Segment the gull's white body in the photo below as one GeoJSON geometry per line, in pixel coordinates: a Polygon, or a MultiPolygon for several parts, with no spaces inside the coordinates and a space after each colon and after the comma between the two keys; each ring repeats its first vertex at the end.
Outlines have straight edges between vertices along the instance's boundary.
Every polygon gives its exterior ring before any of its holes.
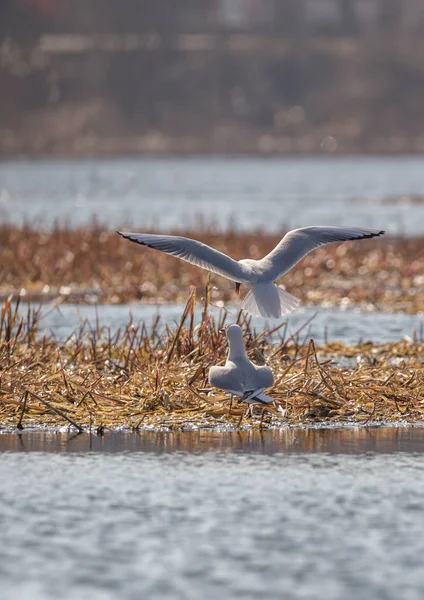
{"type": "Polygon", "coordinates": [[[209,383],[213,386],[217,388],[239,397],[241,402],[269,404],[273,400],[262,392],[273,385],[274,381],[273,373],[270,368],[266,366],[258,366],[251,362],[247,356],[243,340],[241,328],[236,324],[228,326],[226,333],[229,345],[228,357],[224,366],[214,366],[209,369],[209,383]]]}
{"type": "Polygon", "coordinates": [[[294,310],[299,303],[298,299],[273,283],[285,274],[307,254],[322,245],[337,242],[375,237],[385,233],[381,230],[357,228],[319,227],[299,228],[288,232],[276,247],[261,260],[245,259],[236,261],[224,254],[198,241],[183,237],[176,236],[118,232],[123,237],[137,243],[162,251],[236,282],[238,284],[246,283],[252,286],[242,303],[242,308],[254,316],[277,318],[294,310]]]}

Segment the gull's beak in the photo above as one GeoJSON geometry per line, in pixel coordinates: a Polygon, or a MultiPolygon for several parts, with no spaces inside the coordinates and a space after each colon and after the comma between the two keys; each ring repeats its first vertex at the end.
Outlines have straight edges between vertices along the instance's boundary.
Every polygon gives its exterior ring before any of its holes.
{"type": "Polygon", "coordinates": [[[237,295],[240,295],[240,289],[241,283],[236,282],[235,287],[237,295]]]}

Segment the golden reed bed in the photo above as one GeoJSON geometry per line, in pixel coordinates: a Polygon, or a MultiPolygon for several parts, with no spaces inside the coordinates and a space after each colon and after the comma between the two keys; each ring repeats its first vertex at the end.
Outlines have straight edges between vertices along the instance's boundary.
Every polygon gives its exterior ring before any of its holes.
{"type": "MultiPolygon", "coordinates": [[[[33,310],[29,307],[21,318],[17,303],[8,298],[2,305],[0,324],[0,427],[17,427],[73,425],[80,430],[89,429],[100,432],[108,428],[163,428],[172,429],[237,427],[246,407],[234,404],[230,413],[228,396],[208,386],[207,375],[210,365],[223,363],[226,353],[225,337],[221,329],[227,323],[225,310],[217,320],[208,314],[210,289],[206,290],[202,322],[196,326],[194,320],[195,289],[193,287],[178,327],[172,330],[158,322],[149,328],[143,323],[130,323],[119,331],[82,324],[65,342],[42,334],[41,309],[33,310]]],[[[268,408],[261,425],[260,413],[243,422],[250,426],[281,426],[287,424],[305,424],[324,421],[366,423],[378,421],[421,421],[424,416],[424,344],[421,331],[415,340],[383,344],[363,344],[352,348],[333,342],[319,348],[305,338],[306,326],[290,336],[285,322],[272,331],[255,332],[250,319],[240,313],[238,321],[242,327],[250,359],[259,362],[265,361],[273,368],[276,384],[269,392],[277,406],[268,408]]]]}
{"type": "MultiPolygon", "coordinates": [[[[57,227],[52,231],[39,231],[26,227],[21,228],[4,225],[0,227],[0,293],[5,299],[11,293],[34,299],[62,297],[66,301],[120,303],[141,300],[148,302],[186,301],[190,285],[195,285],[200,295],[209,276],[206,272],[165,254],[129,243],[114,232],[106,232],[99,226],[93,225],[76,229],[57,227]]],[[[306,302],[352,305],[357,304],[389,310],[398,310],[413,313],[424,310],[424,237],[412,238],[395,238],[385,236],[376,240],[329,245],[314,251],[284,277],[284,284],[289,292],[306,302]]],[[[284,234],[272,235],[258,231],[245,233],[234,231],[222,233],[211,230],[169,232],[200,239],[237,259],[249,256],[255,258],[263,256],[273,248],[284,234]]],[[[234,297],[234,285],[220,276],[213,276],[212,302],[225,302],[234,297]]]]}

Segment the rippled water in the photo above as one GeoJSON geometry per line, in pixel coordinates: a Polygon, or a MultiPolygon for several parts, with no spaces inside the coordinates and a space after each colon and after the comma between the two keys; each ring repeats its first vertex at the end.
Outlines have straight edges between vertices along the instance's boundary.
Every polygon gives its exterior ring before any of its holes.
{"type": "Polygon", "coordinates": [[[229,599],[238,598],[356,600],[360,598],[378,600],[421,600],[424,594],[424,555],[423,458],[421,453],[364,454],[288,453],[282,449],[271,454],[257,452],[209,451],[194,454],[186,451],[117,453],[2,453],[0,463],[0,569],[1,595],[5,600],[78,599],[229,599]]]}
{"type": "MultiPolygon", "coordinates": [[[[345,310],[333,309],[320,309],[315,306],[302,306],[289,316],[286,334],[299,332],[299,340],[312,338],[320,345],[326,339],[330,341],[340,340],[347,344],[355,344],[361,341],[371,340],[375,342],[398,341],[406,337],[422,336],[423,314],[411,315],[399,313],[362,312],[356,309],[345,310]]],[[[141,304],[123,305],[106,305],[94,306],[65,304],[60,307],[60,311],[49,312],[47,306],[44,311],[47,316],[41,321],[41,328],[53,333],[60,339],[66,339],[86,318],[92,327],[96,327],[97,322],[100,326],[110,327],[113,332],[126,326],[131,315],[135,324],[142,320],[150,327],[158,314],[162,318],[162,326],[166,323],[173,326],[180,321],[184,306],[180,304],[160,305],[141,304]]],[[[260,318],[255,318],[253,325],[259,333],[266,326],[275,327],[282,319],[278,321],[273,319],[268,322],[260,318]]],[[[238,312],[237,307],[229,307],[227,323],[235,322],[238,312]]],[[[201,317],[201,309],[197,308],[195,321],[199,322],[201,317]]],[[[219,309],[211,307],[210,313],[218,317],[219,309]]],[[[26,315],[26,308],[22,307],[22,314],[26,315]]]]}
{"type": "Polygon", "coordinates": [[[381,204],[380,199],[390,196],[424,193],[424,170],[422,157],[268,158],[142,158],[103,160],[88,159],[71,161],[9,161],[0,163],[0,217],[16,223],[26,221],[49,225],[60,219],[75,224],[87,222],[95,215],[108,227],[116,227],[124,222],[139,227],[155,226],[164,229],[176,226],[188,227],[195,226],[199,215],[203,216],[205,224],[227,227],[231,219],[238,228],[248,229],[260,227],[270,230],[314,224],[340,225],[344,224],[382,228],[395,233],[402,231],[418,235],[424,231],[424,203],[381,204]]]}

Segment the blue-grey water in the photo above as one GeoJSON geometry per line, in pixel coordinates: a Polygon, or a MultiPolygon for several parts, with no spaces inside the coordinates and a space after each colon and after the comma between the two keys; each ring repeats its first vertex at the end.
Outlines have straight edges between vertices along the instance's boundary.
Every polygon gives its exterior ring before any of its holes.
{"type": "MultiPolygon", "coordinates": [[[[303,305],[287,318],[287,328],[281,328],[280,333],[285,332],[287,337],[291,334],[297,334],[298,339],[307,341],[312,337],[318,345],[328,341],[341,341],[346,344],[356,344],[361,341],[371,340],[377,343],[391,341],[399,341],[407,337],[420,339],[423,334],[424,315],[420,314],[411,315],[404,313],[389,313],[366,311],[351,309],[342,310],[337,308],[325,309],[315,306],[303,305]]],[[[47,316],[40,321],[40,328],[62,340],[68,338],[79,326],[82,322],[87,321],[86,330],[97,325],[110,328],[112,332],[125,328],[131,317],[134,324],[144,322],[150,328],[159,314],[161,318],[159,330],[167,324],[174,328],[175,324],[180,322],[184,307],[180,304],[159,305],[135,303],[130,305],[102,305],[98,306],[65,304],[60,306],[59,310],[51,310],[46,305],[43,311],[47,316]]],[[[254,318],[251,325],[260,333],[267,326],[271,329],[284,322],[283,318],[278,320],[272,319],[268,321],[262,318],[254,318]]],[[[238,314],[238,307],[228,306],[227,325],[235,321],[238,314]]],[[[209,312],[219,319],[220,309],[212,307],[209,312]]],[[[195,312],[196,322],[201,320],[201,307],[195,312]]],[[[26,308],[22,306],[22,315],[26,314],[26,308]]]]}
{"type": "Polygon", "coordinates": [[[395,203],[382,202],[386,197],[424,196],[424,162],[422,157],[400,157],[268,158],[125,158],[106,160],[89,159],[75,160],[6,161],[0,164],[0,219],[16,223],[26,222],[48,226],[58,221],[76,225],[88,222],[95,216],[109,229],[125,224],[138,228],[156,227],[163,230],[175,227],[195,227],[200,221],[207,226],[215,225],[225,228],[232,222],[239,229],[262,228],[269,231],[309,225],[353,225],[383,228],[393,233],[423,234],[424,230],[424,202],[412,203],[407,198],[395,203]]]}
{"type": "MultiPolygon", "coordinates": [[[[349,435],[333,447],[325,443],[325,431],[307,449],[309,432],[290,431],[291,451],[276,437],[271,444],[264,434],[244,446],[234,433],[231,444],[198,444],[172,441],[173,434],[163,434],[135,452],[100,452],[101,438],[96,438],[96,451],[52,452],[7,452],[0,454],[0,596],[5,600],[165,599],[326,599],[421,600],[424,595],[424,522],[423,499],[424,493],[422,433],[417,434],[422,445],[403,445],[397,429],[390,432],[391,444],[375,447],[376,429],[360,434],[370,442],[348,455],[349,435]],[[296,434],[301,438],[296,452],[296,434]]],[[[15,449],[31,450],[27,438],[14,436],[15,449]]],[[[63,448],[79,441],[57,433],[63,448]]],[[[51,450],[45,441],[44,450],[51,450]]]]}

